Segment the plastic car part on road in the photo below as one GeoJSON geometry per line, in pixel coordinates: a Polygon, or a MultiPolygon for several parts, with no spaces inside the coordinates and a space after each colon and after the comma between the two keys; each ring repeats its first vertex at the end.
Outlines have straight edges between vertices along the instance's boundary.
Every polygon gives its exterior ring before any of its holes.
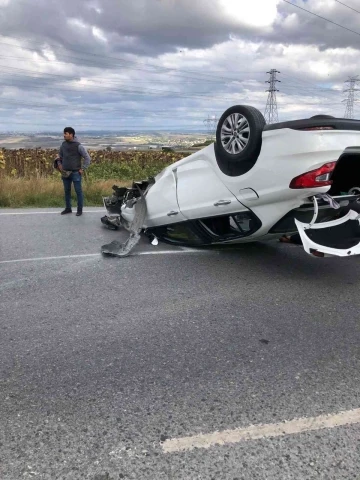
{"type": "Polygon", "coordinates": [[[360,255],[360,215],[351,209],[344,217],[327,222],[311,225],[303,223],[295,219],[295,222],[303,244],[304,250],[309,254],[313,254],[313,252],[320,252],[326,255],[333,256],[338,256],[342,257],[356,255],[360,255]]]}

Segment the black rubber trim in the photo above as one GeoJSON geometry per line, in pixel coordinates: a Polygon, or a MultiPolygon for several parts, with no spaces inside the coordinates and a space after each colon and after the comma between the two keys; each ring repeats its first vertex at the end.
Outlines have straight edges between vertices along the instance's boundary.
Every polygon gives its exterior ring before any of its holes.
{"type": "Polygon", "coordinates": [[[344,156],[348,154],[360,154],[360,146],[349,146],[351,147],[346,147],[344,151],[340,157],[339,156],[339,160],[344,156]]]}
{"type": "Polygon", "coordinates": [[[347,119],[341,118],[312,118],[308,119],[304,119],[292,121],[283,122],[265,125],[264,131],[268,131],[287,128],[289,129],[300,130],[307,128],[318,127],[331,127],[336,130],[360,130],[360,120],[347,119]]]}

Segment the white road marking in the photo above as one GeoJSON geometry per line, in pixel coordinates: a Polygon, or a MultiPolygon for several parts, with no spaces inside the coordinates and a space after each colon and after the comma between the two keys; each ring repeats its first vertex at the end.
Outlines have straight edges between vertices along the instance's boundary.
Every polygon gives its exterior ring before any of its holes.
{"type": "Polygon", "coordinates": [[[279,423],[252,425],[246,428],[239,428],[231,430],[225,430],[221,432],[216,432],[166,440],[162,445],[164,453],[172,453],[182,451],[188,451],[197,448],[209,448],[216,445],[221,445],[237,443],[245,441],[288,435],[331,428],[360,423],[360,408],[334,414],[324,415],[313,417],[296,419],[279,423]]]}
{"type": "MultiPolygon", "coordinates": [[[[39,257],[31,258],[16,259],[10,260],[0,261],[0,264],[16,263],[25,262],[39,261],[56,260],[76,258],[93,257],[100,257],[103,255],[100,253],[96,253],[92,254],[83,254],[60,256],[39,257]]],[[[136,252],[128,256],[154,255],[184,254],[187,253],[219,253],[215,251],[212,251],[193,249],[190,248],[186,250],[178,250],[150,251],[136,252]]]]}
{"type": "MultiPolygon", "coordinates": [[[[31,215],[50,214],[60,214],[61,210],[57,210],[59,211],[49,211],[29,212],[2,212],[1,211],[0,216],[19,215],[31,215]]],[[[100,213],[106,210],[100,208],[97,210],[84,210],[83,213],[100,213]]],[[[75,210],[72,212],[75,213],[75,210]]]]}

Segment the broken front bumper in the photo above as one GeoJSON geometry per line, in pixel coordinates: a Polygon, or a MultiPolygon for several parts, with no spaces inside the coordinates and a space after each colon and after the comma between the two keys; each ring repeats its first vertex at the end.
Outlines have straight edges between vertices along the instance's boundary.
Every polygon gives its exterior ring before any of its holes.
{"type": "Polygon", "coordinates": [[[342,257],[356,255],[360,255],[360,214],[351,209],[346,215],[341,218],[327,222],[315,224],[303,223],[295,219],[296,226],[299,232],[305,251],[311,255],[322,256],[338,256],[342,257]]]}
{"type": "Polygon", "coordinates": [[[140,234],[143,227],[147,211],[146,199],[142,191],[139,189],[139,197],[130,199],[128,202],[132,204],[128,206],[132,213],[127,220],[123,214],[123,210],[121,207],[119,216],[109,217],[103,217],[102,222],[108,226],[108,221],[119,227],[123,226],[129,233],[129,236],[125,242],[114,241],[101,247],[102,254],[121,257],[129,255],[133,248],[136,246],[140,239],[140,234]]]}

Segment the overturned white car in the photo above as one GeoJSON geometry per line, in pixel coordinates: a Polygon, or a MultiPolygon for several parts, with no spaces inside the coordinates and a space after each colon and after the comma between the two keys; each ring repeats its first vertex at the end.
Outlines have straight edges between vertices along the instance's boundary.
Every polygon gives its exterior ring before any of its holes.
{"type": "Polygon", "coordinates": [[[103,199],[109,215],[102,218],[102,222],[111,228],[125,227],[131,234],[125,245],[115,241],[102,247],[103,254],[127,256],[143,232],[152,238],[178,245],[199,246],[260,241],[299,231],[306,252],[324,256],[346,256],[360,254],[360,121],[320,115],[307,119],[267,125],[261,113],[252,106],[232,106],[223,114],[218,123],[215,143],[167,167],[154,178],[134,183],[131,189],[113,187],[114,194],[103,199]]]}

